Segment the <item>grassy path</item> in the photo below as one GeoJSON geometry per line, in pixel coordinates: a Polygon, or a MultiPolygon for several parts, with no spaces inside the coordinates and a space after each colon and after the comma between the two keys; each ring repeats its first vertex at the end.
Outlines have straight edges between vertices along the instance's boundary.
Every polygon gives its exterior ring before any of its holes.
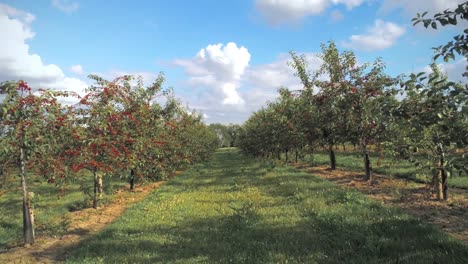
{"type": "Polygon", "coordinates": [[[236,149],[220,149],[211,162],[198,165],[168,183],[128,210],[116,221],[98,235],[82,242],[79,247],[71,249],[70,263],[444,263],[468,263],[468,249],[459,242],[452,239],[434,228],[368,198],[357,192],[346,191],[329,182],[291,168],[256,162],[239,154],[236,149]]]}

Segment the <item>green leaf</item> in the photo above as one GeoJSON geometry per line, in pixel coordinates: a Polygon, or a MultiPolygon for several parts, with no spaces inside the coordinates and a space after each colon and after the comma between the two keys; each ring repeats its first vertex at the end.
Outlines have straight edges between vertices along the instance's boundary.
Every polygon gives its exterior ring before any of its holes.
{"type": "Polygon", "coordinates": [[[425,26],[427,28],[429,26],[430,22],[430,20],[426,20],[428,19],[424,20],[423,21],[424,28],[425,26]]]}
{"type": "Polygon", "coordinates": [[[448,22],[453,25],[457,25],[457,21],[456,17],[451,18],[453,17],[448,17],[448,22]]]}
{"type": "Polygon", "coordinates": [[[449,23],[447,19],[440,19],[439,21],[442,26],[444,26],[448,24],[449,23]]]}
{"type": "Polygon", "coordinates": [[[420,72],[415,76],[418,78],[427,73],[423,72],[420,72]]]}

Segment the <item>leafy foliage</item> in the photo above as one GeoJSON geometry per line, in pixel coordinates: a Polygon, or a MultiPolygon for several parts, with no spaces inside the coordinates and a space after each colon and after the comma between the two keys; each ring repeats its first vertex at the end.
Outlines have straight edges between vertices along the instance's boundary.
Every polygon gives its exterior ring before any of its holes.
{"type": "MultiPolygon", "coordinates": [[[[83,97],[70,93],[45,90],[34,91],[23,81],[2,83],[0,87],[4,98],[1,105],[0,154],[3,174],[13,169],[12,165],[18,163],[23,185],[24,209],[32,210],[27,191],[26,169],[30,169],[48,181],[60,187],[76,178],[81,178],[81,170],[85,169],[92,172],[94,185],[93,196],[93,206],[97,207],[103,193],[104,175],[128,175],[132,188],[136,179],[160,180],[171,176],[176,170],[197,162],[208,159],[217,145],[216,135],[203,124],[198,113],[185,111],[173,96],[168,96],[164,107],[157,103],[155,98],[170,95],[167,91],[161,90],[165,77],[161,74],[151,86],[144,88],[141,77],[135,81],[132,76],[124,76],[108,81],[96,75],[89,75],[95,82],[83,97]],[[61,105],[59,101],[61,97],[74,97],[80,102],[70,106],[61,105]]],[[[27,228],[33,232],[32,224],[27,228]]]]}
{"type": "MultiPolygon", "coordinates": [[[[468,1],[463,3],[458,5],[458,6],[455,10],[451,10],[447,9],[440,13],[435,14],[432,18],[426,18],[427,12],[420,14],[418,12],[417,17],[412,19],[414,25],[422,23],[426,29],[430,26],[434,29],[438,29],[438,23],[443,27],[451,25],[456,26],[459,20],[465,21],[468,20],[468,1]]],[[[440,57],[442,57],[446,63],[451,59],[455,59],[455,55],[457,54],[468,58],[468,28],[464,29],[462,33],[453,37],[453,40],[444,45],[439,46],[434,48],[435,53],[434,60],[436,60],[440,57]]],[[[467,70],[464,74],[465,77],[468,77],[468,67],[467,70]]]]}

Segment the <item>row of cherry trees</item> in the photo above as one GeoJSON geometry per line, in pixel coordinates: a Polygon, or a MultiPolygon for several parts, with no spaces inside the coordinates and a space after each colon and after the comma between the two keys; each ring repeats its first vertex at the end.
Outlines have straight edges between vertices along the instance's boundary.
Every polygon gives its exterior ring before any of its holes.
{"type": "Polygon", "coordinates": [[[306,153],[312,154],[319,147],[328,150],[331,169],[336,169],[335,147],[348,142],[359,144],[364,160],[367,179],[372,180],[371,165],[369,155],[369,145],[378,145],[388,139],[392,133],[391,120],[395,119],[397,104],[395,97],[396,91],[392,87],[397,81],[384,74],[384,64],[379,59],[372,64],[357,65],[355,55],[351,52],[340,53],[334,43],[330,41],[329,45],[322,45],[322,53],[320,57],[323,61],[321,68],[314,73],[310,74],[307,69],[306,57],[291,53],[292,65],[295,69],[304,86],[304,90],[296,91],[291,91],[285,88],[279,90],[280,95],[278,99],[256,113],[244,124],[243,131],[240,137],[241,147],[244,151],[255,155],[280,157],[281,153],[285,153],[288,161],[290,152],[294,151],[296,160],[306,153]],[[329,76],[326,79],[320,76],[329,76]]]}
{"type": "Polygon", "coordinates": [[[24,239],[26,244],[32,244],[34,240],[33,215],[31,202],[27,184],[27,175],[35,175],[42,176],[50,182],[65,181],[76,176],[82,171],[88,171],[87,175],[92,175],[94,189],[93,196],[93,207],[97,208],[103,192],[103,176],[128,174],[130,189],[134,188],[136,179],[160,180],[165,178],[184,166],[207,159],[218,145],[218,140],[215,133],[202,123],[200,115],[185,110],[171,94],[162,90],[164,78],[161,74],[150,87],[144,87],[141,79],[134,80],[131,76],[125,76],[109,81],[93,75],[94,83],[83,97],[73,93],[44,90],[33,91],[24,81],[1,83],[0,90],[2,96],[0,122],[0,159],[2,173],[18,169],[22,184],[23,196],[24,239]],[[64,105],[59,102],[67,97],[80,101],[73,105],[64,105]],[[162,105],[157,102],[158,98],[165,98],[166,103],[162,105]],[[34,174],[27,174],[28,170],[34,174]]]}
{"type": "MultiPolygon", "coordinates": [[[[291,91],[286,88],[279,88],[279,98],[253,114],[243,126],[239,138],[239,145],[244,152],[256,156],[281,158],[281,154],[285,154],[287,162],[292,151],[297,159],[305,154],[312,154],[319,146],[329,152],[331,169],[336,169],[335,146],[349,142],[359,146],[367,180],[372,181],[372,167],[368,148],[372,146],[379,150],[385,150],[396,156],[408,159],[416,166],[432,172],[437,198],[446,200],[448,196],[448,177],[453,173],[468,174],[468,162],[464,154],[455,154],[459,152],[466,153],[468,144],[468,87],[466,83],[449,81],[434,62],[431,66],[431,72],[393,78],[385,74],[385,65],[379,58],[373,63],[357,64],[355,54],[349,51],[340,52],[332,41],[327,45],[321,44],[322,52],[319,56],[323,62],[319,70],[311,73],[308,69],[307,58],[291,52],[292,65],[305,88],[298,91],[291,91]]],[[[421,22],[427,27],[437,28],[437,22],[442,26],[450,24],[455,25],[458,20],[468,20],[468,2],[460,5],[455,11],[448,10],[435,15],[433,19],[425,19],[425,13],[412,20],[416,24],[421,22]]],[[[436,49],[434,60],[441,56],[446,60],[453,59],[457,53],[467,57],[468,28],[462,35],[455,36],[453,41],[436,49]]]]}

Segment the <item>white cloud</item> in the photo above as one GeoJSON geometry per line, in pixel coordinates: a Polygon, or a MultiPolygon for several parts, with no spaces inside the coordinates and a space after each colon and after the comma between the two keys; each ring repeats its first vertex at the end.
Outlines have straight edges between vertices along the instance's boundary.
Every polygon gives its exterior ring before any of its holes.
{"type": "Polygon", "coordinates": [[[2,41],[0,41],[0,81],[17,80],[21,79],[29,83],[32,88],[48,88],[60,90],[74,91],[80,93],[87,87],[87,84],[79,79],[67,77],[59,67],[53,64],[45,64],[38,54],[31,54],[29,50],[29,46],[26,42],[35,35],[30,26],[34,19],[33,15],[6,5],[0,4],[0,36],[2,36],[2,41]]]}
{"type": "MultiPolygon", "coordinates": [[[[245,81],[250,83],[256,87],[259,88],[273,89],[274,91],[282,86],[286,86],[292,89],[299,89],[302,87],[300,81],[298,77],[294,76],[295,70],[287,64],[291,61],[289,54],[282,54],[273,62],[268,64],[264,64],[251,67],[246,74],[246,78],[245,81]]],[[[316,63],[311,60],[315,60],[319,61],[320,59],[313,54],[307,54],[307,59],[309,63],[313,69],[318,69],[319,64],[317,68],[315,67],[316,63]]]]}
{"type": "Polygon", "coordinates": [[[344,19],[344,15],[338,10],[333,10],[335,11],[332,11],[330,15],[331,19],[333,22],[337,22],[342,20],[344,19]]]}
{"type": "Polygon", "coordinates": [[[397,39],[405,33],[405,28],[391,22],[386,22],[377,18],[373,27],[368,29],[366,34],[354,35],[350,37],[348,42],[344,42],[341,44],[345,47],[350,48],[357,50],[363,50],[367,51],[382,50],[390,47],[396,43],[397,39]]]}
{"type": "Polygon", "coordinates": [[[256,0],[256,7],[268,22],[272,24],[278,24],[298,21],[305,17],[320,14],[325,11],[328,7],[336,5],[345,5],[349,9],[359,6],[367,0],[256,0]]]}
{"type": "MultiPolygon", "coordinates": [[[[447,75],[448,79],[452,81],[459,81],[466,82],[466,78],[462,76],[463,74],[466,70],[467,62],[466,58],[463,58],[456,61],[449,63],[442,63],[437,65],[438,67],[443,73],[447,75]]],[[[428,73],[432,72],[432,70],[429,66],[425,66],[423,70],[423,71],[428,73]]]]}
{"type": "Polygon", "coordinates": [[[222,97],[217,99],[222,101],[222,104],[229,105],[242,105],[244,101],[238,92],[239,82],[249,64],[251,55],[245,47],[238,47],[236,43],[232,42],[225,45],[221,44],[208,45],[206,48],[201,49],[193,59],[182,59],[176,60],[172,63],[183,68],[190,77],[188,82],[193,85],[200,85],[209,86],[213,95],[222,97]]]}
{"type": "MultiPolygon", "coordinates": [[[[12,7],[5,4],[0,3],[0,14],[3,15],[17,18],[19,20],[24,24],[25,24],[25,27],[29,29],[29,25],[35,20],[35,16],[31,14],[17,9],[12,7]]],[[[30,37],[34,37],[34,34],[28,30],[28,33],[31,34],[30,37]]]]}
{"type": "Polygon", "coordinates": [[[71,66],[70,70],[71,72],[79,75],[83,75],[84,73],[83,69],[81,65],[74,65],[72,66],[71,66]]]}
{"type": "Polygon", "coordinates": [[[398,9],[403,9],[406,14],[411,17],[415,17],[417,13],[429,12],[428,16],[436,13],[441,12],[447,9],[453,9],[458,6],[458,4],[465,2],[465,0],[410,0],[412,1],[404,0],[385,0],[381,6],[380,11],[386,13],[398,9]]]}
{"type": "MultiPolygon", "coordinates": [[[[250,116],[253,111],[256,111],[266,104],[267,101],[273,101],[278,95],[277,89],[283,86],[293,90],[303,89],[300,79],[295,76],[295,70],[287,64],[291,60],[289,54],[280,54],[276,60],[270,63],[252,66],[238,67],[231,67],[238,70],[228,71],[221,66],[216,64],[206,63],[194,63],[199,60],[198,56],[191,60],[177,60],[173,64],[183,67],[190,78],[187,83],[190,87],[195,88],[189,94],[183,98],[184,102],[190,105],[190,107],[206,115],[204,120],[209,123],[240,123],[246,120],[250,116]],[[205,65],[210,64],[211,68],[205,65]],[[229,72],[232,74],[225,74],[229,72]]],[[[305,53],[306,60],[309,64],[309,70],[313,72],[319,68],[322,61],[313,53],[305,53]]],[[[221,55],[219,61],[225,61],[221,55]]],[[[241,65],[247,65],[246,59],[241,65]]]]}
{"type": "MultiPolygon", "coordinates": [[[[299,90],[303,88],[302,84],[299,77],[295,76],[295,70],[288,64],[291,60],[289,54],[281,54],[275,61],[267,64],[257,65],[250,68],[247,71],[243,82],[245,86],[251,87],[251,89],[245,92],[246,103],[247,107],[250,111],[255,111],[261,108],[268,101],[274,100],[278,95],[277,89],[281,87],[286,87],[292,90],[299,90]]],[[[308,70],[312,73],[320,68],[322,61],[315,53],[306,53],[304,54],[307,64],[308,62],[308,70]]],[[[322,79],[327,77],[321,77],[322,79]]]]}
{"type": "Polygon", "coordinates": [[[69,0],[52,0],[52,6],[53,6],[61,11],[66,13],[70,13],[75,11],[79,9],[79,4],[80,3],[69,0]]]}

